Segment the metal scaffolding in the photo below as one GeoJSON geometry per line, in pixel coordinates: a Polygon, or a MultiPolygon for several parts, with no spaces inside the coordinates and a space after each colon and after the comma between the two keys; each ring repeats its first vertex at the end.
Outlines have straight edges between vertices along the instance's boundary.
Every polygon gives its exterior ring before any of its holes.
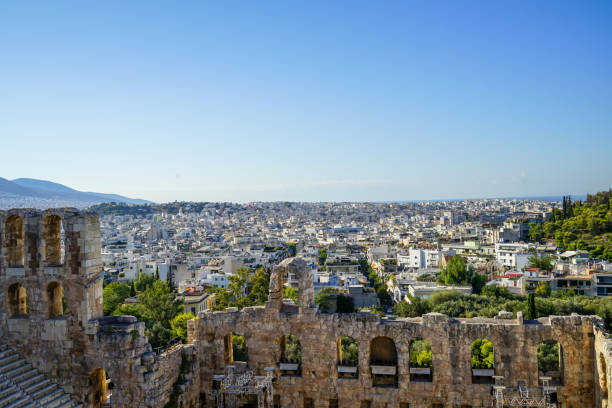
{"type": "Polygon", "coordinates": [[[527,387],[526,381],[519,381],[516,388],[508,388],[502,385],[503,376],[494,376],[495,382],[493,386],[494,394],[493,407],[499,408],[510,407],[530,407],[557,408],[556,387],[550,385],[551,377],[539,377],[542,383],[542,387],[527,387]]]}
{"type": "Polygon", "coordinates": [[[274,367],[265,367],[265,376],[254,376],[251,370],[241,373],[236,373],[234,365],[228,365],[225,369],[225,374],[215,375],[213,379],[213,395],[217,401],[216,408],[236,408],[237,401],[249,395],[257,395],[257,408],[273,407],[273,393],[274,371],[274,367]]]}

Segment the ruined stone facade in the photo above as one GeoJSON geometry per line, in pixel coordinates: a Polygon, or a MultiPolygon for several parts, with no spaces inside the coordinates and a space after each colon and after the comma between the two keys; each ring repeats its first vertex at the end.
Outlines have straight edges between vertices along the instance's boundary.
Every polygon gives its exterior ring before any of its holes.
{"type": "MultiPolygon", "coordinates": [[[[275,268],[271,277],[270,299],[265,307],[252,307],[237,311],[205,313],[189,323],[189,337],[196,342],[200,361],[200,393],[211,396],[213,375],[223,373],[224,367],[231,362],[226,337],[233,333],[244,337],[248,352],[248,367],[261,376],[265,367],[275,367],[275,385],[276,403],[282,407],[373,407],[377,408],[486,407],[492,404],[491,385],[475,383],[470,361],[470,346],[475,339],[489,339],[494,345],[494,374],[503,377],[502,384],[514,388],[520,379],[533,388],[541,385],[538,378],[545,374],[538,372],[537,345],[546,340],[557,340],[561,349],[561,370],[557,394],[560,407],[607,407],[610,384],[603,379],[602,371],[609,371],[612,349],[598,317],[576,316],[542,318],[535,322],[501,315],[499,319],[454,319],[434,313],[411,319],[389,319],[370,314],[318,314],[312,303],[310,292],[307,288],[297,308],[283,303],[277,294],[284,270],[300,268],[300,261],[288,259],[275,268]],[[409,360],[410,341],[417,338],[427,339],[431,345],[433,362],[429,381],[411,379],[411,370],[409,360]],[[358,342],[359,360],[356,378],[348,378],[338,373],[338,339],[343,336],[350,336],[358,342]],[[280,370],[283,337],[290,333],[300,339],[302,354],[299,376],[280,370]],[[376,362],[387,355],[395,355],[395,363],[386,366],[376,362]],[[394,380],[378,382],[377,377],[386,375],[394,380]],[[380,350],[390,345],[394,350],[380,350]],[[602,349],[596,358],[596,348],[602,349]]],[[[309,286],[308,268],[301,268],[299,280],[309,286]]],[[[203,406],[216,406],[209,397],[203,406]]]]}
{"type": "MultiPolygon", "coordinates": [[[[87,407],[98,407],[106,400],[107,388],[111,407],[159,407],[165,404],[179,382],[183,386],[193,383],[191,369],[197,371],[192,346],[180,346],[161,354],[154,354],[144,334],[144,324],[129,316],[104,318],[102,310],[102,273],[99,217],[95,214],[69,209],[39,210],[18,209],[0,212],[0,333],[3,342],[13,346],[32,366],[50,377],[87,407]],[[185,373],[179,373],[183,357],[191,362],[185,373]]],[[[186,399],[189,395],[188,391],[180,397],[186,399]]]]}
{"type": "Polygon", "coordinates": [[[489,339],[494,345],[494,372],[505,386],[514,387],[520,379],[533,388],[539,385],[537,344],[546,340],[555,340],[560,344],[561,364],[557,394],[560,407],[611,407],[612,344],[598,317],[576,316],[542,318],[535,322],[503,315],[495,319],[454,319],[436,313],[413,319],[389,319],[370,314],[321,314],[316,310],[311,274],[301,259],[287,259],[272,270],[269,300],[265,306],[245,308],[241,311],[202,313],[188,324],[189,343],[155,354],[144,335],[144,324],[129,316],[102,317],[102,278],[99,223],[97,215],[70,209],[41,211],[20,209],[0,212],[0,335],[37,369],[51,377],[87,407],[162,407],[171,400],[181,407],[214,407],[213,378],[232,363],[230,335],[237,334],[244,336],[247,349],[247,367],[257,375],[264,375],[264,367],[275,367],[274,405],[282,407],[333,407],[410,408],[438,407],[455,408],[492,406],[491,385],[476,382],[470,363],[470,346],[475,339],[489,339]],[[427,377],[416,375],[409,365],[410,341],[416,338],[428,339],[432,350],[432,366],[427,377]],[[341,336],[351,336],[358,344],[358,365],[350,377],[339,372],[338,341],[341,336]],[[301,345],[301,361],[297,370],[280,369],[285,337],[288,333],[297,337],[301,345]],[[298,305],[286,304],[282,298],[282,276],[288,272],[295,274],[299,280],[300,294],[298,305]],[[112,395],[109,401],[105,398],[107,387],[112,395]]]}

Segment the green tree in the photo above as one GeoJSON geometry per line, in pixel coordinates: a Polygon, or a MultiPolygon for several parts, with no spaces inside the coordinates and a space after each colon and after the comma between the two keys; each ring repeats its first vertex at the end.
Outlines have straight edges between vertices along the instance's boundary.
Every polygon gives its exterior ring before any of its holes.
{"type": "Polygon", "coordinates": [[[103,292],[103,311],[104,315],[111,315],[112,313],[118,306],[122,304],[125,299],[130,296],[130,286],[125,284],[121,284],[116,282],[112,282],[104,287],[103,292]]]}
{"type": "Polygon", "coordinates": [[[342,293],[341,293],[336,296],[336,313],[353,313],[355,309],[354,302],[353,298],[342,293]]]}
{"type": "Polygon", "coordinates": [[[485,339],[476,339],[471,346],[471,364],[472,368],[479,369],[493,368],[494,361],[493,344],[489,340],[485,339]]]}
{"type": "Polygon", "coordinates": [[[548,283],[543,281],[540,281],[537,286],[535,290],[535,295],[539,297],[549,297],[551,294],[551,289],[548,283]]]}
{"type": "Polygon", "coordinates": [[[543,228],[541,224],[533,222],[529,224],[529,237],[531,241],[535,242],[539,242],[543,237],[543,228]]]}
{"type": "Polygon", "coordinates": [[[548,271],[552,271],[552,262],[550,256],[544,255],[534,254],[528,258],[528,268],[537,268],[548,271]]]}
{"type": "Polygon", "coordinates": [[[319,256],[318,261],[319,261],[319,265],[321,266],[325,265],[326,260],[328,255],[327,250],[326,248],[320,248],[318,251],[319,256]]]}
{"type": "Polygon", "coordinates": [[[283,357],[286,361],[290,362],[301,363],[301,346],[300,342],[296,336],[289,334],[285,336],[284,343],[283,357]]]}
{"type": "Polygon", "coordinates": [[[428,341],[421,338],[415,338],[410,343],[410,349],[409,353],[410,357],[410,365],[414,367],[432,367],[432,352],[430,344],[428,341]]]}
{"type": "Polygon", "coordinates": [[[353,338],[346,336],[342,336],[341,341],[340,364],[348,366],[358,366],[358,347],[357,343],[353,338]]]}
{"type": "MultiPolygon", "coordinates": [[[[551,221],[543,223],[541,231],[542,238],[554,239],[557,245],[568,250],[579,249],[590,251],[592,256],[607,260],[612,262],[612,212],[610,208],[610,191],[603,191],[595,194],[588,194],[586,202],[574,202],[569,196],[563,198],[563,210],[554,209],[551,221]]],[[[538,227],[530,228],[530,235],[540,233],[538,227]]]]}
{"type": "Polygon", "coordinates": [[[233,361],[240,361],[247,362],[247,349],[245,341],[243,336],[235,334],[232,334],[232,339],[233,361]]]}
{"type": "Polygon", "coordinates": [[[170,322],[170,326],[172,331],[172,335],[180,337],[186,342],[187,340],[187,321],[196,318],[196,316],[190,313],[178,313],[170,322]]]}
{"type": "Polygon", "coordinates": [[[249,278],[250,270],[241,266],[236,272],[236,274],[229,276],[228,280],[229,280],[228,288],[234,297],[237,298],[245,296],[247,282],[249,278]]]}
{"type": "Polygon", "coordinates": [[[129,304],[123,304],[118,306],[112,313],[112,315],[128,316],[132,316],[136,317],[140,321],[144,321],[144,311],[142,305],[135,303],[131,303],[129,304]]]}
{"type": "Polygon", "coordinates": [[[473,273],[473,269],[471,266],[468,268],[464,259],[458,255],[454,255],[449,261],[445,268],[441,269],[440,278],[441,283],[448,285],[467,285],[471,283],[473,273]]]}
{"type": "Polygon", "coordinates": [[[537,317],[536,305],[535,300],[535,294],[533,293],[529,293],[527,303],[527,314],[526,318],[530,320],[536,319],[537,317]]]}
{"type": "Polygon", "coordinates": [[[559,371],[559,343],[553,340],[549,340],[539,343],[537,347],[538,367],[539,371],[543,373],[554,371],[559,371]]]}
{"type": "Polygon", "coordinates": [[[155,281],[155,280],[154,276],[149,274],[145,274],[141,272],[138,276],[134,281],[134,285],[136,292],[142,292],[146,290],[148,288],[152,286],[155,281]]]}
{"type": "Polygon", "coordinates": [[[224,288],[214,286],[205,290],[208,293],[215,293],[215,304],[213,307],[213,311],[224,311],[228,307],[235,306],[231,303],[233,302],[232,293],[228,290],[224,288]]]}
{"type": "Polygon", "coordinates": [[[172,338],[172,334],[171,330],[166,325],[161,322],[152,322],[149,327],[145,329],[145,333],[150,343],[153,348],[157,348],[165,346],[172,338]]]}
{"type": "Polygon", "coordinates": [[[472,283],[472,293],[476,294],[480,294],[486,285],[487,280],[486,276],[477,274],[473,275],[471,285],[472,283]]]}
{"type": "Polygon", "coordinates": [[[251,276],[249,280],[248,286],[249,290],[249,296],[254,303],[261,305],[267,301],[269,292],[269,287],[270,275],[263,267],[257,269],[251,276]]]}
{"type": "Polygon", "coordinates": [[[330,288],[324,288],[316,295],[315,300],[315,304],[317,304],[321,313],[327,313],[331,312],[335,295],[330,288]]]}
{"type": "Polygon", "coordinates": [[[138,297],[143,311],[143,319],[146,325],[147,335],[151,344],[155,348],[163,345],[170,340],[171,332],[170,321],[182,310],[182,303],[176,299],[175,294],[171,289],[167,282],[158,280],[154,282],[152,286],[139,293],[138,297]]]}
{"type": "Polygon", "coordinates": [[[157,264],[156,266],[154,278],[155,280],[159,280],[160,276],[159,275],[159,268],[157,264]]]}
{"type": "Polygon", "coordinates": [[[298,300],[298,291],[294,288],[290,286],[285,286],[283,290],[283,297],[286,298],[293,300],[293,302],[297,304],[298,300]]]}
{"type": "Polygon", "coordinates": [[[391,306],[393,303],[392,299],[387,290],[385,285],[381,283],[376,288],[376,293],[381,304],[381,305],[386,306],[391,306]]]}
{"type": "Polygon", "coordinates": [[[393,311],[394,315],[401,317],[418,317],[429,312],[430,311],[430,307],[428,302],[418,297],[414,297],[409,295],[410,303],[406,301],[402,301],[395,304],[393,311]]]}

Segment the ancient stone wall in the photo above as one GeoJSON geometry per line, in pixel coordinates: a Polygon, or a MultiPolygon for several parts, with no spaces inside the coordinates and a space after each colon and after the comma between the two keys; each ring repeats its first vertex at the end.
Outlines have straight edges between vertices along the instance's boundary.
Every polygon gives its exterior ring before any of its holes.
{"type": "Polygon", "coordinates": [[[185,408],[214,407],[212,392],[213,375],[222,373],[232,359],[226,336],[232,333],[243,335],[247,348],[247,366],[258,375],[264,375],[264,367],[274,367],[276,379],[274,385],[277,405],[284,407],[369,407],[373,408],[476,407],[491,406],[491,385],[476,383],[470,363],[470,348],[473,340],[485,338],[494,344],[494,374],[502,376],[504,385],[515,388],[519,379],[534,387],[539,385],[537,346],[541,341],[554,340],[560,344],[562,383],[556,390],[562,407],[610,407],[611,390],[612,344],[597,317],[575,316],[542,318],[537,321],[523,321],[521,314],[516,320],[502,314],[499,319],[452,319],[442,314],[430,314],[414,319],[390,319],[371,314],[319,314],[314,303],[312,277],[303,260],[293,258],[285,260],[272,271],[269,301],[264,306],[202,314],[188,323],[189,344],[177,346],[160,354],[153,353],[144,333],[144,324],[129,316],[102,316],[102,278],[99,219],[96,215],[69,209],[41,211],[23,210],[0,211],[0,336],[33,365],[59,383],[88,407],[99,407],[101,391],[111,390],[111,407],[161,408],[170,401],[185,408]],[[428,380],[410,374],[410,341],[416,338],[427,339],[431,346],[433,363],[428,380]],[[357,376],[338,375],[338,339],[348,335],[357,341],[359,353],[357,376]],[[281,371],[280,361],[286,334],[296,335],[301,345],[301,363],[297,371],[281,371]],[[287,271],[296,275],[300,288],[299,305],[286,304],[282,298],[282,277],[287,271]],[[64,232],[64,252],[62,257],[55,216],[59,218],[64,232]],[[65,299],[65,311],[56,298],[61,294],[65,299]]]}
{"type": "Polygon", "coordinates": [[[495,374],[503,376],[508,387],[516,387],[518,380],[525,380],[529,386],[538,386],[537,343],[553,338],[561,344],[563,356],[563,386],[558,388],[559,399],[567,406],[585,407],[594,405],[593,319],[586,317],[559,317],[542,319],[536,324],[521,324],[515,320],[477,319],[451,319],[444,315],[432,314],[415,319],[389,320],[366,314],[307,315],[270,313],[263,307],[245,308],[242,312],[204,314],[192,323],[194,332],[200,339],[199,349],[202,391],[210,394],[212,376],[224,372],[224,335],[234,332],[244,336],[248,351],[248,366],[263,376],[263,368],[269,366],[276,367],[276,392],[280,395],[282,407],[301,407],[304,398],[313,398],[316,407],[327,406],[329,400],[337,399],[341,407],[360,406],[362,401],[371,401],[374,407],[399,407],[401,402],[409,403],[411,407],[430,407],[436,403],[451,407],[465,405],[475,407],[483,407],[491,405],[490,384],[473,384],[469,350],[473,341],[479,338],[489,339],[494,344],[495,374]],[[398,388],[373,388],[370,364],[370,344],[378,336],[393,339],[398,355],[398,388]],[[409,351],[410,340],[418,337],[427,339],[431,345],[433,355],[432,382],[410,382],[409,351]],[[302,347],[301,377],[283,376],[279,369],[280,337],[289,333],[298,337],[302,347]],[[359,347],[358,379],[339,378],[337,370],[337,339],[342,336],[350,336],[357,340],[359,347]]]}
{"type": "MultiPolygon", "coordinates": [[[[311,402],[317,407],[328,407],[331,401],[341,407],[405,407],[431,407],[437,404],[444,407],[479,407],[492,406],[491,385],[473,383],[470,348],[473,341],[483,337],[494,344],[494,375],[503,376],[503,385],[515,388],[519,380],[525,380],[528,386],[537,387],[542,373],[538,373],[537,344],[546,340],[556,340],[561,346],[562,384],[556,389],[563,407],[589,407],[597,404],[594,389],[597,379],[594,355],[594,324],[600,321],[595,317],[575,316],[543,318],[535,322],[519,319],[452,319],[442,314],[430,314],[415,319],[384,319],[372,314],[320,314],[310,312],[312,307],[285,308],[276,301],[264,307],[250,307],[240,311],[201,313],[199,319],[189,322],[189,339],[196,340],[200,363],[201,392],[211,395],[213,374],[222,374],[228,359],[224,338],[229,332],[244,336],[248,351],[248,367],[258,375],[264,375],[264,367],[275,367],[277,380],[274,388],[282,407],[302,407],[311,402]],[[397,386],[373,386],[371,346],[374,340],[381,337],[392,340],[397,351],[397,365],[395,369],[397,386]],[[410,341],[416,338],[428,339],[432,349],[431,382],[411,380],[409,357],[410,341]],[[338,375],[337,344],[340,336],[349,336],[357,340],[359,351],[358,378],[344,378],[338,375]],[[281,338],[286,334],[297,336],[301,343],[302,356],[299,376],[288,375],[280,370],[281,338]]],[[[285,260],[278,271],[296,264],[295,260],[285,260]]],[[[215,406],[209,399],[206,406],[215,406]]]]}
{"type": "Polygon", "coordinates": [[[0,335],[5,342],[15,347],[28,362],[51,378],[88,407],[100,406],[101,388],[108,388],[112,394],[110,401],[112,407],[163,407],[168,400],[180,375],[184,407],[192,406],[190,391],[198,395],[194,387],[187,389],[197,376],[199,367],[193,356],[193,346],[180,347],[159,356],[154,354],[144,334],[144,324],[129,316],[104,317],[102,311],[102,279],[100,231],[98,215],[71,209],[60,209],[43,211],[20,209],[0,212],[0,335]],[[190,365],[181,364],[182,354],[189,356],[190,365]],[[61,228],[64,232],[64,255],[61,254],[61,228]]]}
{"type": "Polygon", "coordinates": [[[16,347],[31,364],[52,377],[69,392],[75,394],[81,399],[85,399],[88,388],[88,368],[94,369],[99,362],[89,361],[87,355],[92,343],[84,330],[90,320],[102,316],[102,273],[100,259],[100,233],[99,220],[96,215],[68,209],[42,211],[22,209],[0,212],[0,334],[6,342],[16,347]],[[11,309],[11,289],[18,285],[23,288],[23,296],[19,300],[26,308],[16,315],[11,309]],[[59,219],[64,230],[64,256],[63,263],[60,255],[61,245],[58,241],[57,219],[59,219]],[[17,264],[14,259],[23,257],[23,262],[17,264]],[[22,242],[13,237],[23,236],[22,242]],[[62,305],[65,298],[65,311],[62,305]]]}
{"type": "Polygon", "coordinates": [[[608,408],[612,407],[612,385],[610,381],[612,373],[612,341],[600,323],[595,328],[594,358],[596,361],[595,369],[596,383],[594,389],[598,408],[608,408]]]}

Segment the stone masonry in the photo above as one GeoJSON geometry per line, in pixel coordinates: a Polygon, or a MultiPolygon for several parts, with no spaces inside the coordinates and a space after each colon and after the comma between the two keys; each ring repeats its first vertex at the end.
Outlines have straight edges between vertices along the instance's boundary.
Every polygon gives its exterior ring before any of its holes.
{"type": "Polygon", "coordinates": [[[129,316],[102,316],[102,277],[99,220],[97,215],[72,209],[36,210],[20,209],[0,212],[0,334],[4,342],[86,407],[163,407],[167,405],[188,408],[216,406],[213,396],[213,375],[221,374],[232,360],[227,345],[228,335],[239,334],[245,338],[248,356],[247,367],[262,376],[266,367],[275,367],[274,405],[282,407],[327,407],[414,408],[435,407],[456,408],[492,406],[491,384],[474,383],[470,361],[470,346],[475,339],[487,338],[494,344],[494,372],[508,388],[515,387],[520,379],[533,388],[538,386],[537,344],[542,341],[555,339],[561,348],[560,384],[557,389],[559,404],[562,408],[612,407],[612,343],[599,317],[587,316],[552,317],[529,321],[502,314],[496,319],[453,319],[441,314],[429,314],[415,319],[390,319],[371,314],[320,314],[316,308],[311,273],[303,260],[294,258],[285,260],[272,271],[269,299],[265,306],[202,314],[188,323],[189,342],[159,353],[154,353],[144,334],[144,324],[129,316]],[[431,377],[427,382],[411,379],[409,360],[410,341],[416,338],[428,339],[432,349],[431,377]],[[358,343],[359,357],[356,378],[338,376],[338,339],[342,336],[351,336],[358,343]],[[301,365],[297,375],[281,370],[282,337],[287,334],[295,335],[301,343],[301,365]],[[299,280],[299,305],[286,304],[282,298],[282,278],[286,272],[293,272],[299,280]],[[384,385],[376,384],[376,356],[393,356],[392,364],[377,369],[387,373],[384,385]],[[63,230],[63,252],[59,247],[63,230]]]}
{"type": "Polygon", "coordinates": [[[129,316],[104,317],[102,311],[102,278],[100,232],[99,219],[97,215],[72,209],[58,209],[43,211],[27,209],[0,211],[0,336],[32,366],[50,377],[68,393],[88,407],[101,406],[105,399],[113,407],[163,407],[173,393],[181,395],[177,398],[185,407],[196,404],[186,387],[194,382],[193,378],[198,369],[193,352],[193,346],[181,345],[160,354],[153,353],[144,333],[144,324],[129,316]],[[64,257],[60,257],[60,226],[64,232],[64,257]],[[97,380],[101,368],[108,379],[97,380]],[[180,373],[183,358],[187,361],[180,373]]]}

